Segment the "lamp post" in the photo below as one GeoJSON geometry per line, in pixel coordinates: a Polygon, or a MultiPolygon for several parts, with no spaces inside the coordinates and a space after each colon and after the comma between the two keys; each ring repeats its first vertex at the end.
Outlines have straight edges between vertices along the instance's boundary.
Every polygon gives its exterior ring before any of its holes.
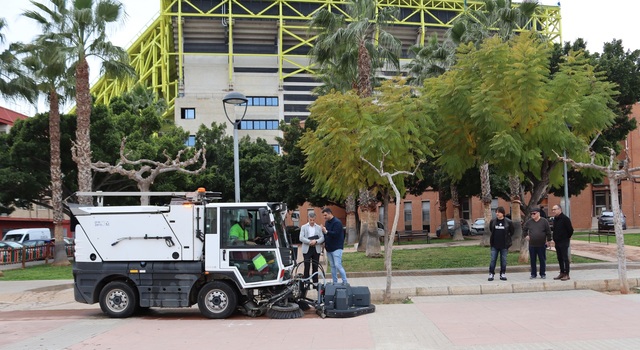
{"type": "MultiPolygon", "coordinates": [[[[223,99],[223,106],[226,117],[233,126],[234,158],[234,173],[235,195],[235,202],[240,202],[240,187],[239,164],[238,135],[238,129],[241,122],[246,115],[248,99],[241,92],[231,91],[223,99]],[[245,108],[241,118],[232,120],[229,116],[226,109],[226,104],[230,104],[236,106],[244,104],[245,108]]],[[[235,107],[234,112],[235,114],[235,107]]]]}

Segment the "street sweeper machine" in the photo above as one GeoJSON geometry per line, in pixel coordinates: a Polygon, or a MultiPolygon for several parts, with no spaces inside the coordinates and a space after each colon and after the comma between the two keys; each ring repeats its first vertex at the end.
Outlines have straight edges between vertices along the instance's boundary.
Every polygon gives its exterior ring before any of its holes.
{"type": "Polygon", "coordinates": [[[99,206],[69,205],[75,227],[74,293],[76,301],[89,304],[98,303],[105,314],[115,318],[129,317],[136,312],[150,308],[182,308],[197,304],[202,316],[215,319],[226,318],[238,311],[248,316],[257,317],[266,314],[269,318],[300,318],[312,306],[321,317],[348,317],[374,312],[368,288],[326,284],[320,269],[322,283],[314,284],[297,272],[300,263],[296,264],[295,250],[286,234],[284,219],[287,212],[286,204],[269,202],[241,203],[218,203],[218,194],[199,189],[190,193],[119,193],[85,192],[77,195],[97,196],[99,206]],[[102,206],[103,197],[125,195],[172,197],[170,204],[158,206],[102,206]]]}

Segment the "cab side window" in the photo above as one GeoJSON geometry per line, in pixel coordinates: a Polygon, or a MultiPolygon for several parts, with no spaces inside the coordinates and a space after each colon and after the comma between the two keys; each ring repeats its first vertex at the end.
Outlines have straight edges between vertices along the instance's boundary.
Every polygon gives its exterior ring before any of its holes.
{"type": "Polygon", "coordinates": [[[218,226],[218,215],[217,208],[206,208],[205,211],[205,234],[214,234],[218,233],[217,228],[218,230],[217,224],[218,226]]]}

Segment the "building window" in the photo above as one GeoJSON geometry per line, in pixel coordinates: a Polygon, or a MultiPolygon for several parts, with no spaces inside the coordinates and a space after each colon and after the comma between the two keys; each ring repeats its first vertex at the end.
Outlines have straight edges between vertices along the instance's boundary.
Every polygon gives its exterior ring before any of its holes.
{"type": "Polygon", "coordinates": [[[428,232],[430,232],[430,201],[423,201],[422,204],[422,229],[428,232]]]}
{"type": "Polygon", "coordinates": [[[280,146],[277,144],[273,144],[275,145],[271,145],[276,154],[280,154],[280,146]]]}
{"type": "MultiPolygon", "coordinates": [[[[495,218],[496,216],[496,210],[499,205],[498,200],[498,198],[493,198],[491,204],[491,210],[492,218],[495,218]]],[[[485,214],[481,215],[484,216],[484,215],[485,214]]]]}
{"type": "Polygon", "coordinates": [[[188,139],[185,142],[185,146],[190,147],[194,147],[196,143],[196,136],[194,135],[189,135],[188,139]]]}
{"type": "Polygon", "coordinates": [[[464,198],[460,200],[461,208],[462,219],[470,220],[470,202],[469,198],[464,198]]]}
{"type": "Polygon", "coordinates": [[[196,112],[195,108],[182,108],[181,111],[181,119],[195,119],[196,117],[196,112]]]}
{"type": "Polygon", "coordinates": [[[279,104],[279,98],[277,97],[270,97],[252,96],[248,96],[247,99],[247,105],[250,106],[278,106],[279,104]]]}
{"type": "Polygon", "coordinates": [[[240,129],[243,130],[279,130],[279,124],[278,120],[242,120],[240,124],[240,129]]]}
{"type": "Polygon", "coordinates": [[[412,230],[412,202],[405,202],[404,205],[404,221],[405,231],[409,231],[412,230]]]}

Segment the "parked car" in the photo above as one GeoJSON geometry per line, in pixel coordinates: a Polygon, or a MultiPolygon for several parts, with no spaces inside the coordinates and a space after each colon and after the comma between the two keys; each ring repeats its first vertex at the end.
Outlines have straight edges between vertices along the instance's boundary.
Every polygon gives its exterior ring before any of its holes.
{"type": "MultiPolygon", "coordinates": [[[[477,235],[478,231],[475,229],[470,227],[468,223],[465,219],[461,219],[461,228],[463,236],[477,235]]],[[[454,220],[450,218],[447,222],[447,226],[448,228],[449,234],[453,235],[454,226],[454,220]]],[[[441,227],[440,225],[436,230],[436,236],[440,238],[441,227]]]]}
{"type": "MultiPolygon", "coordinates": [[[[614,231],[614,216],[612,211],[603,211],[598,220],[598,232],[605,231],[614,231]]],[[[626,216],[621,212],[622,220],[622,229],[625,230],[627,229],[626,220],[626,216]]]]}
{"type": "Polygon", "coordinates": [[[474,222],[471,227],[477,231],[479,233],[484,233],[485,225],[485,219],[483,218],[477,218],[474,222]]]}

